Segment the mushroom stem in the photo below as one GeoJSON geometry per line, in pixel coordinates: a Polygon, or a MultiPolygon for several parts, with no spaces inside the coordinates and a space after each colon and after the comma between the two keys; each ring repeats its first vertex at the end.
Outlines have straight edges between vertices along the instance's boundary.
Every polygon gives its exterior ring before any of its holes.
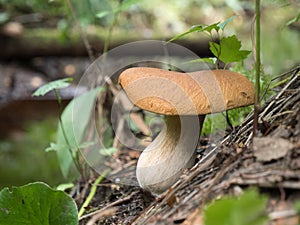
{"type": "Polygon", "coordinates": [[[152,143],[143,151],[138,160],[136,173],[138,181],[141,187],[155,194],[160,194],[166,190],[178,180],[184,169],[191,167],[194,163],[196,158],[195,153],[205,115],[198,116],[166,116],[166,121],[165,125],[160,133],[152,143]]]}

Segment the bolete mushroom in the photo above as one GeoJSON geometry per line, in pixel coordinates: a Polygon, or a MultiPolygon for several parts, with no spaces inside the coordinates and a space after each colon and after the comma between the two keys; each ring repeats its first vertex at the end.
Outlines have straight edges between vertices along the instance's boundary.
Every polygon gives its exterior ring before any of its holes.
{"type": "Polygon", "coordinates": [[[224,70],[206,70],[188,73],[184,73],[164,70],[156,68],[142,67],[129,68],[120,74],[119,82],[125,91],[130,100],[137,106],[145,110],[160,114],[166,115],[165,124],[162,130],[152,143],[142,152],[138,160],[136,172],[138,182],[141,187],[155,194],[160,194],[166,190],[178,180],[183,170],[192,166],[195,160],[195,152],[204,119],[206,114],[214,113],[252,104],[254,101],[254,88],[252,83],[244,76],[235,72],[224,70]]]}

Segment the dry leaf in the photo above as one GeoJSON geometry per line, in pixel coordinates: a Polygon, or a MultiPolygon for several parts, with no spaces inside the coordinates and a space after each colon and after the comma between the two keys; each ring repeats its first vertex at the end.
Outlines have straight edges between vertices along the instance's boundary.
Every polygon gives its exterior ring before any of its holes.
{"type": "Polygon", "coordinates": [[[254,138],[253,143],[254,156],[255,156],[258,161],[267,162],[272,160],[281,158],[285,156],[289,150],[290,150],[295,147],[294,146],[291,142],[287,140],[282,138],[268,137],[260,137],[258,138],[254,138]]]}

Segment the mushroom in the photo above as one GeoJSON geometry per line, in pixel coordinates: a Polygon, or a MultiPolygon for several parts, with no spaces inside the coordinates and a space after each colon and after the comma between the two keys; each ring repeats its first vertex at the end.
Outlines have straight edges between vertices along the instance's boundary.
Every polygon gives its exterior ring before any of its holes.
{"type": "Polygon", "coordinates": [[[119,81],[129,98],[134,104],[142,109],[156,113],[166,115],[165,124],[162,130],[154,140],[141,154],[137,162],[136,174],[139,185],[143,188],[155,194],[161,194],[173,185],[181,175],[184,169],[190,168],[195,163],[195,152],[203,123],[206,114],[220,112],[239,107],[253,104],[255,91],[252,83],[244,76],[235,72],[224,70],[206,70],[188,73],[184,73],[164,70],[156,68],[142,67],[129,68],[120,74],[119,81]]]}

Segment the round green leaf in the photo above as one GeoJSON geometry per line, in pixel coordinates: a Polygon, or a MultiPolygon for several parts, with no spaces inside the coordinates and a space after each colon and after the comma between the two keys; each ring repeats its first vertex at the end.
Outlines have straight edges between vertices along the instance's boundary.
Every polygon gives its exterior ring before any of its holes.
{"type": "Polygon", "coordinates": [[[74,225],[78,225],[78,218],[77,207],[72,198],[62,191],[53,190],[47,185],[41,182],[38,182],[19,187],[13,187],[11,191],[7,188],[2,189],[0,193],[0,225],[74,225]]]}

